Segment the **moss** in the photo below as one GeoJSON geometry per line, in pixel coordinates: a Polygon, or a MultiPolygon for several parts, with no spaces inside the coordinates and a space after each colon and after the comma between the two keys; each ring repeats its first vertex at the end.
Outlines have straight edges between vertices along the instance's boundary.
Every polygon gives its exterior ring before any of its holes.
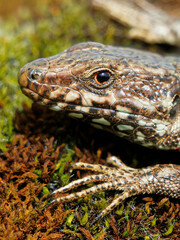
{"type": "MultiPolygon", "coordinates": [[[[2,226],[0,229],[0,236],[7,238],[9,232],[18,239],[23,239],[27,236],[34,238],[56,236],[60,239],[64,236],[69,236],[73,239],[83,238],[88,239],[109,239],[119,236],[134,239],[149,237],[153,238],[164,235],[176,237],[179,227],[179,207],[177,199],[174,203],[166,198],[160,201],[156,198],[147,197],[143,199],[140,197],[132,198],[121,205],[108,216],[92,225],[90,224],[94,219],[113,199],[114,193],[110,192],[102,192],[64,204],[53,205],[49,206],[47,196],[52,191],[63,183],[63,176],[69,180],[69,175],[68,170],[73,162],[83,161],[89,163],[96,163],[105,164],[105,160],[99,155],[100,149],[95,154],[86,149],[81,150],[69,141],[69,136],[75,139],[79,136],[80,132],[88,131],[87,126],[82,124],[76,125],[76,128],[73,127],[74,121],[69,119],[64,116],[59,116],[57,112],[53,112],[34,104],[30,110],[24,105],[24,111],[16,113],[15,125],[17,129],[21,129],[22,133],[14,137],[12,143],[4,144],[8,150],[1,152],[0,161],[1,165],[0,172],[1,179],[0,204],[0,222],[2,226]],[[58,131],[52,136],[53,128],[57,129],[59,125],[59,119],[64,128],[64,134],[61,129],[61,138],[58,131]],[[41,114],[42,119],[37,116],[41,114]],[[41,123],[43,118],[44,125],[41,123]],[[39,131],[38,126],[42,127],[39,131]]],[[[99,144],[98,135],[94,138],[95,132],[90,128],[91,134],[87,135],[81,143],[83,147],[87,143],[95,141],[99,144]]],[[[83,174],[81,171],[73,172],[75,178],[79,177],[83,174]]]]}

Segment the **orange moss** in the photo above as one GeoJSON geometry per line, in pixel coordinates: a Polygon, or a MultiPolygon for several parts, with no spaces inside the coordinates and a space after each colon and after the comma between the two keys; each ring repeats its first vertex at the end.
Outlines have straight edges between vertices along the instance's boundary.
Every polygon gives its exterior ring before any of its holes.
{"type": "MultiPolygon", "coordinates": [[[[6,144],[7,151],[0,151],[0,238],[5,240],[10,239],[68,239],[96,239],[103,240],[108,238],[119,239],[119,235],[124,239],[128,239],[130,235],[132,239],[137,239],[143,236],[145,231],[147,235],[158,236],[172,236],[168,239],[176,239],[180,234],[180,207],[177,200],[170,200],[166,198],[150,196],[146,197],[139,196],[136,201],[130,199],[129,203],[124,203],[117,209],[112,214],[110,221],[104,219],[92,226],[89,224],[103,207],[111,202],[114,196],[113,192],[101,193],[68,203],[65,208],[62,204],[49,207],[47,198],[48,188],[52,190],[58,187],[61,178],[58,174],[59,169],[56,169],[60,159],[62,160],[65,153],[71,147],[74,151],[73,159],[66,161],[62,171],[67,171],[72,162],[81,161],[91,163],[97,163],[106,164],[105,158],[101,157],[109,144],[105,145],[102,137],[99,141],[99,134],[95,134],[98,130],[88,129],[87,125],[79,124],[75,121],[66,118],[34,103],[30,110],[25,104],[23,113],[17,112],[15,122],[16,129],[21,133],[15,136],[11,144],[6,144]],[[82,220],[84,215],[88,216],[88,221],[85,226],[81,227],[82,220]],[[74,136],[78,145],[72,144],[74,136]],[[86,128],[86,136],[81,135],[84,130],[86,128]],[[68,216],[72,217],[69,226],[68,216]],[[87,150],[87,145],[93,150],[87,150]],[[60,127],[60,133],[56,130],[60,127]]],[[[83,176],[91,172],[77,171],[75,178],[83,176]]]]}

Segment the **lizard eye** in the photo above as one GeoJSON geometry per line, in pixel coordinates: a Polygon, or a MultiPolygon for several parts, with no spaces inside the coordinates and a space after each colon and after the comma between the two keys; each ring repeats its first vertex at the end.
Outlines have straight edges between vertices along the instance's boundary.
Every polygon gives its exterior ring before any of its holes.
{"type": "Polygon", "coordinates": [[[110,72],[106,71],[102,71],[97,73],[94,75],[94,78],[96,82],[98,85],[102,85],[106,83],[107,83],[110,78],[111,77],[110,72]]]}

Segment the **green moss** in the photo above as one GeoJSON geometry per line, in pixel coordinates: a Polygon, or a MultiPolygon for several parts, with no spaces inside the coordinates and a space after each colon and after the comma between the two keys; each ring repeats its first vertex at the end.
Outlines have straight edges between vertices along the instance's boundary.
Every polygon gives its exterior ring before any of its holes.
{"type": "Polygon", "coordinates": [[[42,190],[44,195],[49,195],[50,194],[49,190],[45,185],[42,190]]]}
{"type": "Polygon", "coordinates": [[[88,212],[89,210],[87,206],[86,205],[82,205],[84,206],[81,206],[81,208],[84,212],[84,214],[80,220],[80,222],[81,226],[85,226],[88,222],[88,212]]]}
{"type": "Polygon", "coordinates": [[[71,149],[68,148],[68,146],[64,149],[66,149],[63,155],[61,156],[56,165],[56,170],[52,177],[52,180],[56,180],[60,179],[61,181],[62,186],[67,185],[69,183],[69,179],[70,177],[68,173],[66,174],[64,173],[64,169],[67,162],[71,162],[72,165],[73,163],[73,156],[75,155],[75,151],[71,149]]]}
{"type": "Polygon", "coordinates": [[[66,220],[66,225],[68,226],[72,226],[72,222],[75,216],[75,215],[76,214],[73,213],[69,214],[66,220]]]}
{"type": "Polygon", "coordinates": [[[172,223],[172,221],[169,221],[168,223],[169,227],[165,233],[162,235],[166,236],[170,235],[172,233],[174,226],[172,223]]]}

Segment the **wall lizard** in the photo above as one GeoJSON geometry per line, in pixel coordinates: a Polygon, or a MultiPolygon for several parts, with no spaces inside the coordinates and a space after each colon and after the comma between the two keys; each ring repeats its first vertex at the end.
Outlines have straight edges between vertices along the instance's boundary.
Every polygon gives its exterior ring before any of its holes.
{"type": "MultiPolygon", "coordinates": [[[[163,57],[157,54],[129,48],[109,46],[94,42],[85,42],[73,46],[59,54],[51,57],[38,59],[25,65],[21,70],[19,76],[19,83],[23,93],[35,101],[47,106],[56,111],[64,111],[68,112],[69,116],[85,120],[95,127],[112,132],[112,133],[136,143],[148,147],[154,147],[158,149],[172,149],[176,150],[180,149],[180,57],[163,57]]],[[[64,193],[76,187],[93,182],[98,182],[99,184],[85,190],[57,198],[52,202],[68,201],[101,191],[113,189],[123,192],[105,209],[101,213],[98,217],[102,217],[107,214],[125,199],[134,195],[147,193],[164,194],[176,198],[180,198],[180,166],[171,164],[161,164],[150,167],[140,169],[136,169],[126,166],[121,160],[113,156],[106,159],[114,167],[108,167],[101,165],[88,164],[80,162],[73,165],[73,169],[81,169],[94,171],[98,173],[72,182],[52,193],[64,193]]]]}

